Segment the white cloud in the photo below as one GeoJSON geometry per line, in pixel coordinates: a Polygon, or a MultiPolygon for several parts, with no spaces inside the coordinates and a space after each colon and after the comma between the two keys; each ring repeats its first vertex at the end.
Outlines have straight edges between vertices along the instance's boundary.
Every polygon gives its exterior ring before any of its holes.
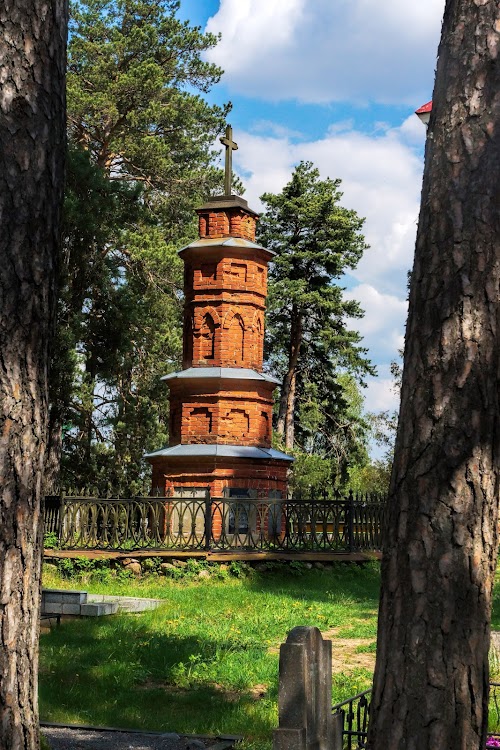
{"type": "MultiPolygon", "coordinates": [[[[250,205],[258,211],[261,207],[259,196],[265,192],[279,192],[290,178],[294,165],[301,160],[311,160],[319,169],[323,177],[341,178],[343,194],[342,204],[366,218],[364,233],[370,249],[366,251],[358,267],[352,273],[358,282],[373,285],[383,293],[404,295],[407,271],[412,264],[420,196],[422,165],[421,157],[408,141],[411,128],[405,121],[400,128],[393,128],[372,136],[352,130],[337,132],[331,129],[319,140],[294,143],[290,139],[239,132],[234,135],[240,146],[234,157],[236,170],[242,175],[250,205]]],[[[425,135],[425,130],[416,117],[417,123],[425,135]]]]}
{"type": "Polygon", "coordinates": [[[409,145],[414,146],[424,146],[426,134],[426,130],[420,121],[419,118],[412,114],[405,120],[399,128],[394,131],[396,136],[409,145]]]}
{"type": "MultiPolygon", "coordinates": [[[[343,204],[366,218],[364,233],[371,246],[357,268],[349,274],[349,290],[345,296],[359,301],[365,312],[364,318],[352,321],[352,328],[361,332],[370,359],[378,366],[379,378],[368,378],[365,408],[370,411],[397,408],[397,397],[393,393],[389,365],[390,361],[397,358],[398,349],[402,348],[407,307],[406,297],[406,274],[412,263],[419,202],[422,165],[421,153],[412,146],[419,138],[419,131],[412,132],[411,125],[406,120],[401,127],[394,127],[371,136],[352,130],[329,129],[324,137],[315,141],[293,142],[288,136],[280,137],[238,131],[234,133],[240,149],[234,154],[236,171],[242,176],[246,189],[245,197],[253,209],[263,210],[258,197],[265,192],[279,192],[289,180],[294,167],[301,159],[310,160],[319,167],[322,177],[342,178],[343,204]]],[[[415,119],[425,136],[425,128],[415,119]]],[[[275,128],[269,127],[268,133],[276,133],[275,128]]]]}
{"type": "Polygon", "coordinates": [[[445,0],[422,0],[407,3],[399,0],[249,0],[221,0],[219,10],[207,23],[207,31],[222,33],[222,40],[209,54],[209,59],[225,69],[225,83],[237,93],[276,101],[290,99],[319,103],[348,100],[406,103],[417,106],[429,97],[445,0]]]}
{"type": "MultiPolygon", "coordinates": [[[[285,125],[280,124],[267,120],[263,119],[261,120],[256,120],[252,125],[251,129],[253,133],[265,132],[279,138],[296,138],[303,139],[305,136],[300,131],[294,130],[285,125]]],[[[351,123],[351,129],[352,127],[352,121],[351,123]]]]}
{"type": "Polygon", "coordinates": [[[406,319],[407,309],[406,301],[395,296],[381,293],[371,285],[361,284],[345,293],[346,299],[358,301],[365,313],[364,317],[360,319],[354,319],[351,324],[363,337],[363,344],[369,348],[370,354],[377,361],[396,359],[398,350],[402,348],[404,343],[404,327],[406,319]]]}
{"type": "Polygon", "coordinates": [[[365,411],[375,413],[382,411],[386,411],[393,412],[399,408],[399,397],[394,391],[394,380],[390,378],[382,377],[368,379],[367,386],[363,393],[365,400],[365,411]]]}

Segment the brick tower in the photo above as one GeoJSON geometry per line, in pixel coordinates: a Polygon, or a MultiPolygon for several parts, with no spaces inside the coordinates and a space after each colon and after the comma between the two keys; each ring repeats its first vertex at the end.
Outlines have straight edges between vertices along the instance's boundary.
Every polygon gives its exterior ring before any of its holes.
{"type": "Polygon", "coordinates": [[[274,253],[255,243],[255,232],[258,216],[242,198],[231,194],[231,151],[236,148],[229,125],[223,142],[226,147],[226,194],[212,199],[197,210],[199,218],[199,239],[178,251],[185,264],[184,281],[185,300],[183,340],[183,370],[163,377],[170,387],[170,446],[146,455],[153,468],[153,489],[168,496],[188,489],[192,491],[209,489],[213,497],[250,497],[263,494],[279,497],[286,497],[287,471],[293,458],[271,447],[273,393],[278,381],[263,371],[264,312],[267,289],[267,266],[274,253]]]}

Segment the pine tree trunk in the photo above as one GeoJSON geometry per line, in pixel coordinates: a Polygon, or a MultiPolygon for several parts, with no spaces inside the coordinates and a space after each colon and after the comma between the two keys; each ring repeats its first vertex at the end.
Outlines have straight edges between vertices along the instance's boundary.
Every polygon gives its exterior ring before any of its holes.
{"type": "Polygon", "coordinates": [[[289,388],[288,399],[285,417],[285,448],[288,450],[292,450],[294,446],[295,422],[294,418],[295,414],[296,379],[297,374],[295,369],[291,378],[289,388]]]}
{"type": "Polygon", "coordinates": [[[500,8],[495,0],[447,0],[426,153],[422,203],[410,297],[400,416],[390,494],[388,533],[383,563],[376,666],[368,748],[376,750],[483,750],[487,725],[488,652],[491,596],[496,561],[500,455],[499,380],[500,323],[499,316],[500,252],[500,8]]]}
{"type": "Polygon", "coordinates": [[[294,305],[292,309],[288,361],[288,368],[282,384],[278,417],[277,424],[277,434],[284,438],[285,448],[291,450],[294,446],[294,424],[295,402],[296,378],[297,369],[302,341],[303,331],[303,313],[294,305]]]}
{"type": "Polygon", "coordinates": [[[65,104],[64,81],[67,12],[64,0],[3,0],[0,9],[0,80],[0,222],[0,405],[1,413],[0,469],[0,748],[7,750],[35,750],[39,747],[37,686],[41,545],[43,526],[41,495],[46,440],[48,347],[54,313],[56,264],[62,196],[65,141],[65,104]]]}
{"type": "Polygon", "coordinates": [[[57,494],[59,490],[62,447],[62,442],[63,422],[57,410],[50,408],[46,457],[44,467],[44,480],[43,491],[45,495],[57,494]]]}

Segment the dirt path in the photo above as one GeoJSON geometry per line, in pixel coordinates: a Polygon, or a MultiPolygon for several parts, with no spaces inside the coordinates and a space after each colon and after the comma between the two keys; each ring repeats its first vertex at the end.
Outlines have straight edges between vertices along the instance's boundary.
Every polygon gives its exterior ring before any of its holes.
{"type": "Polygon", "coordinates": [[[222,738],[213,738],[180,736],[174,733],[160,734],[99,729],[60,727],[49,727],[43,726],[41,730],[49,742],[52,750],[214,750],[228,750],[234,746],[234,740],[222,738]]]}
{"type": "MultiPolygon", "coordinates": [[[[358,668],[363,668],[373,672],[375,665],[375,652],[363,651],[356,651],[360,647],[367,647],[375,641],[375,638],[341,638],[336,634],[344,628],[337,627],[321,632],[324,639],[331,640],[332,644],[332,671],[334,674],[340,672],[348,672],[358,668]]],[[[279,646],[274,646],[269,648],[269,653],[279,653],[279,646]]]]}
{"type": "Polygon", "coordinates": [[[364,668],[373,672],[375,665],[375,652],[357,651],[358,647],[366,647],[374,642],[375,638],[339,638],[336,633],[342,629],[338,627],[322,632],[323,639],[332,640],[332,672],[349,671],[358,668],[364,668]]]}

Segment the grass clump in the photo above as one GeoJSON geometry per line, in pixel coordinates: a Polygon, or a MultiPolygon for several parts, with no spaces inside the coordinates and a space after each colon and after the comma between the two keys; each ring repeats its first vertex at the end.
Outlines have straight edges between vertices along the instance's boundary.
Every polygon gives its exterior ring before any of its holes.
{"type": "MultiPolygon", "coordinates": [[[[374,654],[379,583],[379,571],[376,563],[360,566],[338,564],[327,570],[308,570],[304,563],[291,564],[275,563],[259,566],[258,572],[242,561],[220,566],[194,560],[164,576],[156,559],[150,565],[141,560],[145,574],[138,579],[123,568],[81,559],[44,567],[44,587],[84,588],[90,592],[159,598],[165,603],[157,610],[141,614],[65,622],[41,638],[40,685],[40,714],[45,721],[89,724],[185,733],[242,734],[245,738],[240,750],[270,750],[272,730],[277,726],[277,686],[279,647],[295,625],[312,625],[343,639],[369,639],[368,643],[353,645],[352,652],[374,654]],[[208,570],[210,579],[198,577],[201,570],[208,570]]],[[[369,669],[344,666],[333,675],[333,702],[338,703],[368,688],[373,677],[369,669]]],[[[493,599],[492,629],[500,629],[500,589],[497,583],[493,599]]],[[[490,710],[490,731],[497,730],[500,724],[493,701],[490,710]]],[[[499,681],[498,656],[492,657],[492,677],[499,681]]]]}
{"type": "MultiPolygon", "coordinates": [[[[200,563],[184,565],[181,579],[161,577],[154,568],[138,579],[73,562],[73,574],[50,567],[44,574],[43,586],[77,588],[84,586],[89,592],[160,598],[164,603],[159,609],[145,613],[65,622],[41,638],[40,681],[40,710],[44,721],[76,723],[201,734],[244,734],[244,750],[259,750],[270,747],[272,731],[277,725],[277,690],[279,647],[291,629],[298,625],[316,626],[325,632],[334,628],[351,632],[361,622],[366,632],[374,633],[379,583],[378,565],[370,564],[362,567],[339,564],[328,570],[315,570],[282,564],[256,572],[241,562],[218,573],[209,566],[210,578],[199,578],[200,563]]],[[[371,685],[371,671],[347,668],[333,678],[333,698],[334,704],[371,685]]]]}

